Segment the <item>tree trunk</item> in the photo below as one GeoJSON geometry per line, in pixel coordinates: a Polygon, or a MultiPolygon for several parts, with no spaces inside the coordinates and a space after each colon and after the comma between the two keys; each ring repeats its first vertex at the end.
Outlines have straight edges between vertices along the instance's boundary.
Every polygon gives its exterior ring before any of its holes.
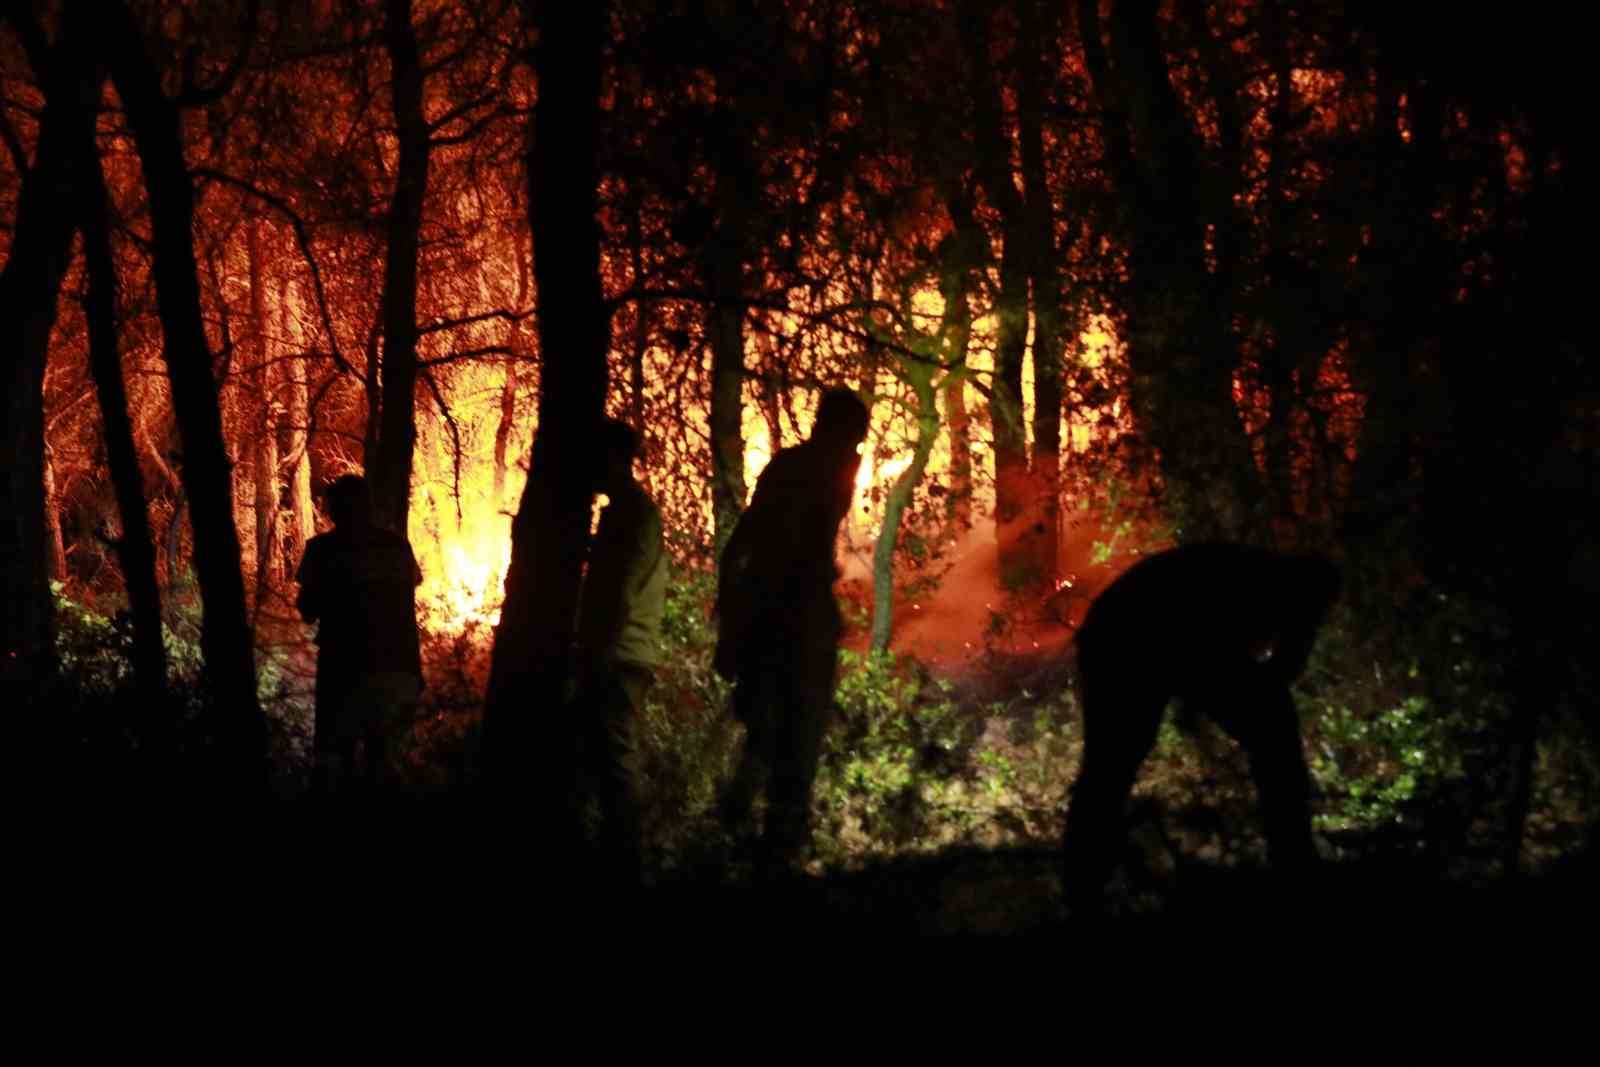
{"type": "Polygon", "coordinates": [[[417,373],[416,299],[421,220],[427,185],[431,142],[423,107],[424,79],[411,12],[411,0],[386,0],[383,39],[391,66],[392,101],[398,145],[396,183],[388,214],[383,303],[382,400],[378,461],[369,471],[375,506],[383,523],[402,534],[406,532],[415,441],[415,393],[417,373]]]}
{"type": "Polygon", "coordinates": [[[1063,401],[1061,375],[1063,355],[1068,336],[1068,317],[1064,306],[1055,235],[1055,216],[1047,177],[1043,137],[1046,84],[1042,51],[1055,37],[1055,19],[1038,11],[1038,0],[1022,0],[1020,30],[1017,46],[1019,61],[1018,119],[1025,209],[1030,237],[1029,276],[1034,317],[1033,361],[1034,371],[1034,439],[1030,485],[1034,498],[1029,508],[1034,521],[1025,537],[1025,550],[1039,581],[1053,588],[1057,573],[1060,535],[1059,477],[1060,427],[1063,401]]]}
{"type": "Polygon", "coordinates": [[[184,155],[178,107],[163,94],[160,75],[140,49],[129,45],[141,39],[139,29],[120,2],[99,9],[112,32],[101,38],[110,45],[103,51],[134,136],[147,191],[152,232],[153,272],[163,339],[163,354],[184,451],[181,473],[194,539],[194,559],[203,605],[201,643],[205,680],[224,767],[235,788],[261,785],[265,770],[265,724],[257,699],[253,656],[240,563],[240,548],[232,511],[229,467],[210,352],[204,329],[193,237],[193,188],[184,155]]]}
{"type": "MultiPolygon", "coordinates": [[[[602,42],[606,4],[546,5],[527,0],[525,8],[539,36],[537,68],[539,91],[527,164],[541,355],[539,417],[530,473],[513,526],[512,553],[505,585],[506,597],[493,648],[484,723],[485,770],[500,789],[529,779],[519,773],[531,756],[535,724],[559,716],[588,537],[592,494],[588,473],[588,448],[604,412],[609,324],[599,272],[597,132],[602,42]]],[[[555,786],[568,768],[541,767],[538,785],[555,786]]]]}
{"type": "Polygon", "coordinates": [[[273,353],[269,345],[258,219],[253,214],[246,226],[251,316],[251,355],[254,362],[254,383],[259,402],[253,457],[256,560],[255,583],[255,610],[258,615],[268,591],[280,580],[277,531],[279,495],[276,402],[275,392],[276,378],[271,361],[273,353]]]}
{"type": "MultiPolygon", "coordinates": [[[[71,193],[77,177],[71,148],[72,118],[92,80],[82,56],[84,42],[66,38],[54,48],[46,47],[40,29],[20,6],[5,13],[32,44],[29,52],[45,95],[33,165],[22,178],[8,256],[0,276],[0,352],[6,353],[4,410],[0,418],[0,629],[0,690],[8,707],[27,709],[55,674],[53,607],[48,575],[43,402],[43,386],[50,333],[56,317],[59,291],[69,261],[74,222],[71,193]]],[[[75,35],[75,26],[69,23],[63,34],[75,35]]]]}
{"type": "MultiPolygon", "coordinates": [[[[495,515],[501,514],[505,508],[504,493],[505,480],[508,468],[508,449],[515,422],[515,406],[519,372],[519,360],[529,354],[529,347],[525,342],[525,320],[518,320],[511,323],[509,343],[512,353],[504,361],[505,378],[502,386],[499,417],[494,440],[492,498],[492,510],[495,515]]],[[[521,253],[521,228],[516,231],[517,285],[514,305],[519,310],[526,308],[531,297],[531,284],[529,259],[521,253]]]]}
{"type": "MultiPolygon", "coordinates": [[[[309,392],[307,381],[309,370],[309,358],[303,355],[296,360],[285,364],[288,380],[288,455],[292,457],[289,474],[292,548],[287,554],[287,559],[298,560],[303,557],[305,546],[316,533],[315,517],[311,489],[311,466],[309,448],[309,392]]],[[[286,280],[283,285],[280,308],[280,335],[286,339],[291,337],[292,283],[286,280]]]]}
{"type": "Polygon", "coordinates": [[[950,442],[950,517],[959,531],[970,530],[973,494],[971,436],[971,420],[966,403],[966,363],[971,331],[970,294],[972,290],[974,273],[986,259],[985,236],[972,215],[970,199],[959,186],[951,186],[944,199],[954,228],[942,253],[941,293],[944,304],[943,331],[946,343],[943,359],[948,371],[945,384],[946,416],[950,442]]]}
{"type": "Polygon", "coordinates": [[[132,663],[135,689],[140,694],[147,738],[160,753],[169,751],[170,734],[177,724],[168,719],[165,699],[167,663],[162,631],[160,591],[156,571],[156,555],[149,519],[145,490],[129,411],[118,340],[117,282],[110,238],[109,202],[95,140],[93,111],[79,115],[78,149],[84,158],[80,216],[88,287],[85,308],[87,322],[89,367],[94,380],[108,458],[108,464],[119,511],[121,532],[116,548],[128,596],[133,635],[132,663]]]}
{"type": "Polygon", "coordinates": [[[1107,163],[1126,206],[1123,224],[1130,274],[1126,295],[1128,356],[1132,375],[1130,402],[1144,434],[1158,454],[1168,508],[1183,540],[1241,536],[1251,528],[1262,497],[1251,451],[1233,398],[1232,375],[1238,361],[1220,283],[1207,268],[1205,245],[1207,203],[1195,146],[1197,136],[1172,85],[1157,31],[1155,0],[1118,0],[1111,7],[1109,51],[1101,41],[1097,2],[1079,0],[1078,15],[1086,62],[1103,114],[1102,131],[1107,163]]]}
{"type": "Polygon", "coordinates": [[[912,387],[917,400],[917,438],[911,464],[896,480],[889,492],[873,559],[874,594],[871,645],[872,651],[882,651],[888,648],[893,622],[894,558],[901,518],[925,472],[939,428],[936,391],[933,385],[934,368],[924,363],[907,362],[902,373],[912,387]]]}
{"type": "MultiPolygon", "coordinates": [[[[744,478],[744,443],[742,435],[742,390],[744,374],[742,271],[736,236],[737,223],[723,214],[704,254],[704,271],[710,295],[708,333],[712,356],[712,387],[709,417],[713,465],[714,558],[718,558],[746,503],[747,491],[744,478]]],[[[717,198],[726,205],[733,199],[727,194],[717,198]]]]}
{"type": "Polygon", "coordinates": [[[993,443],[997,545],[1001,585],[1008,588],[1029,584],[1034,580],[1033,567],[1013,528],[1031,503],[1023,403],[1022,375],[1028,328],[1028,273],[1030,247],[1025,206],[1014,182],[1009,141],[1003,123],[1000,86],[990,59],[991,38],[989,6],[969,0],[963,19],[974,79],[974,136],[978,159],[976,176],[986,198],[1000,215],[1002,236],[999,291],[995,304],[997,328],[993,378],[988,406],[993,443]]]}
{"type": "Polygon", "coordinates": [[[60,501],[55,476],[52,450],[46,441],[44,449],[43,483],[45,502],[46,539],[46,566],[48,579],[52,582],[64,582],[66,577],[65,545],[60,520],[60,501]]]}

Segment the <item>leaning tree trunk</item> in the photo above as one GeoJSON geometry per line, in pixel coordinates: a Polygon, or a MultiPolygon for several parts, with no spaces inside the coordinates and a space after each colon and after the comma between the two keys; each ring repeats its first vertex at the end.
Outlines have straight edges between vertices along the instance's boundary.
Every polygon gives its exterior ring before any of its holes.
{"type": "MultiPolygon", "coordinates": [[[[539,34],[538,92],[527,164],[541,363],[538,424],[530,472],[513,525],[512,552],[501,619],[496,631],[485,710],[484,759],[491,780],[500,790],[514,785],[528,765],[536,724],[558,715],[569,658],[590,521],[589,447],[604,412],[610,325],[600,279],[597,144],[602,37],[606,14],[604,3],[557,6],[525,2],[539,34]]],[[[547,786],[564,776],[566,767],[542,767],[537,777],[547,786]]]]}
{"type": "Polygon", "coordinates": [[[418,333],[416,315],[421,220],[427,184],[431,143],[423,106],[424,76],[411,14],[411,0],[386,0],[383,39],[391,66],[392,101],[398,146],[396,183],[388,214],[383,302],[382,397],[377,462],[369,468],[375,506],[382,521],[397,532],[406,532],[415,441],[415,399],[418,333]]]}
{"type": "Polygon", "coordinates": [[[0,276],[0,352],[5,353],[4,407],[0,417],[0,618],[0,689],[8,708],[28,708],[55,674],[53,610],[47,563],[43,390],[49,338],[56,316],[59,290],[69,262],[74,224],[72,193],[77,171],[71,146],[73,113],[79,109],[92,77],[81,58],[84,42],[67,39],[48,49],[36,24],[20,9],[8,13],[33,46],[29,48],[46,94],[33,163],[22,179],[8,257],[0,276]]]}
{"type": "Polygon", "coordinates": [[[178,106],[163,93],[160,74],[140,48],[128,46],[140,39],[139,29],[122,4],[114,2],[100,9],[111,30],[103,53],[130,125],[143,171],[151,218],[153,272],[166,368],[184,452],[181,474],[194,540],[194,560],[202,601],[201,647],[207,693],[228,784],[241,788],[263,783],[265,771],[265,724],[258,701],[238,538],[232,511],[229,464],[210,352],[204,327],[193,238],[193,185],[184,154],[178,106]]]}
{"type": "Polygon", "coordinates": [[[110,237],[109,202],[95,140],[93,112],[86,109],[79,119],[77,146],[83,158],[80,217],[88,287],[85,304],[90,372],[94,380],[114,492],[118,504],[121,532],[115,546],[127,591],[133,634],[132,662],[135,688],[142,700],[145,734],[155,748],[166,753],[175,723],[167,719],[165,695],[167,670],[155,552],[137,446],[130,417],[118,341],[117,314],[117,281],[110,237]]]}

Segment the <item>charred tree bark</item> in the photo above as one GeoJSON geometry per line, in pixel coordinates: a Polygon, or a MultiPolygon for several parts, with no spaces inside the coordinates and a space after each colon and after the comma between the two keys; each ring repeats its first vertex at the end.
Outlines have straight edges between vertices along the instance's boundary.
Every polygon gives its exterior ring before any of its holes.
{"type": "MultiPolygon", "coordinates": [[[[485,710],[485,767],[501,790],[513,786],[530,753],[531,734],[540,718],[556,715],[567,670],[589,527],[592,492],[588,477],[587,446],[604,413],[610,325],[599,273],[597,127],[605,4],[546,5],[527,0],[526,9],[540,40],[536,60],[539,91],[527,161],[541,364],[538,425],[530,473],[514,523],[505,602],[494,644],[485,710]]],[[[543,769],[541,778],[561,777],[564,768],[543,769]]]]}
{"type": "Polygon", "coordinates": [[[135,685],[145,712],[147,735],[158,750],[165,751],[175,723],[167,720],[165,699],[167,669],[155,551],[138,451],[130,417],[118,340],[117,281],[110,237],[109,202],[94,136],[94,115],[86,109],[78,118],[77,147],[83,158],[80,217],[88,287],[85,304],[90,372],[94,381],[121,528],[116,549],[128,596],[133,636],[132,663],[135,685]]]}
{"type": "Polygon", "coordinates": [[[28,708],[55,675],[53,607],[48,575],[43,396],[49,337],[56,316],[59,290],[69,261],[75,222],[72,191],[78,176],[71,144],[73,118],[92,79],[82,55],[87,42],[77,40],[71,23],[63,32],[66,38],[52,48],[27,10],[20,4],[0,14],[12,22],[23,42],[46,97],[33,162],[22,178],[9,253],[0,276],[0,351],[6,352],[4,410],[0,422],[0,630],[0,688],[9,707],[28,708]]]}
{"type": "Polygon", "coordinates": [[[431,142],[423,105],[424,75],[412,19],[411,0],[385,0],[383,40],[391,65],[392,104],[395,117],[398,157],[395,188],[388,213],[383,303],[382,400],[377,462],[369,470],[375,506],[382,520],[398,532],[406,532],[415,441],[415,398],[417,374],[417,345],[416,304],[421,221],[428,178],[431,142]]]}
{"type": "Polygon", "coordinates": [[[181,473],[194,539],[194,559],[203,605],[201,643],[205,678],[222,762],[234,787],[261,784],[265,770],[265,724],[258,702],[237,530],[233,521],[229,465],[210,353],[204,329],[193,237],[193,186],[184,155],[178,104],[163,93],[160,73],[138,46],[141,32],[122,4],[113,2],[98,9],[106,29],[104,55],[126,113],[143,170],[152,227],[153,273],[163,337],[163,354],[184,451],[181,473]]]}

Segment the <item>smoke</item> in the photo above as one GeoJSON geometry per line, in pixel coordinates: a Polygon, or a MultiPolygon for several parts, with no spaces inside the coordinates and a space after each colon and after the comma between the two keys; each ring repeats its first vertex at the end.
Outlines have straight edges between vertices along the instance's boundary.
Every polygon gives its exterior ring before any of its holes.
{"type": "MultiPolygon", "coordinates": [[[[1033,519],[1027,516],[997,528],[991,517],[978,518],[970,530],[945,544],[940,560],[916,571],[897,571],[891,649],[935,668],[952,671],[991,655],[1037,659],[1063,655],[1094,596],[1139,557],[1132,549],[1119,550],[1115,532],[1086,515],[1064,516],[1058,548],[1059,578],[1055,588],[1009,591],[1002,588],[998,547],[1001,539],[1014,540],[1033,519]]],[[[868,552],[850,551],[841,559],[841,594],[871,609],[871,560],[868,552]]],[[[864,632],[848,644],[866,645],[864,632]]]]}

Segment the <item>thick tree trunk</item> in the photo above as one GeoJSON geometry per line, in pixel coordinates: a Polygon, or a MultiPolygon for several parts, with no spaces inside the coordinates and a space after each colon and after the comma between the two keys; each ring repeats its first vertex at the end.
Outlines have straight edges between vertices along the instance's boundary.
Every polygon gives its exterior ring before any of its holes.
{"type": "Polygon", "coordinates": [[[599,273],[597,133],[602,38],[607,12],[603,3],[562,6],[528,3],[526,7],[539,34],[538,67],[539,92],[527,165],[541,355],[539,418],[530,473],[513,526],[512,555],[505,585],[506,598],[493,649],[485,712],[485,762],[492,781],[505,790],[520,781],[549,788],[565,775],[566,767],[541,767],[537,783],[518,773],[531,757],[535,726],[560,714],[590,522],[589,444],[604,412],[609,324],[599,273]]]}
{"type": "Polygon", "coordinates": [[[69,260],[74,223],[72,193],[77,176],[71,144],[73,118],[92,78],[81,56],[85,42],[69,38],[49,49],[28,13],[5,11],[35,43],[29,49],[46,96],[33,163],[22,179],[8,257],[0,274],[0,352],[4,352],[4,408],[0,415],[0,691],[8,708],[28,708],[55,674],[53,608],[49,580],[45,480],[43,386],[50,333],[56,316],[59,291],[69,260]]]}
{"type": "Polygon", "coordinates": [[[376,508],[385,524],[402,533],[406,532],[415,441],[415,395],[417,371],[416,301],[421,222],[428,177],[431,142],[423,107],[424,78],[409,0],[386,0],[383,39],[391,66],[392,101],[398,146],[396,183],[388,214],[383,303],[382,402],[378,462],[368,469],[376,508]]]}
{"type": "Polygon", "coordinates": [[[129,44],[140,39],[140,31],[121,3],[104,5],[100,16],[110,24],[104,54],[130,124],[143,171],[151,218],[154,279],[163,338],[163,354],[184,452],[181,474],[194,538],[194,559],[203,605],[201,642],[205,679],[223,764],[234,788],[248,788],[262,783],[265,770],[265,724],[257,699],[253,656],[240,563],[239,539],[233,520],[229,466],[209,348],[204,329],[192,229],[193,188],[184,155],[178,107],[163,94],[160,75],[140,49],[129,44]]]}
{"type": "Polygon", "coordinates": [[[109,202],[94,137],[94,116],[87,110],[79,118],[78,150],[84,154],[81,223],[88,288],[86,303],[89,365],[94,382],[107,450],[110,474],[119,510],[121,532],[116,548],[128,595],[133,634],[134,683],[144,709],[147,736],[162,752],[176,723],[167,719],[165,702],[167,663],[162,631],[160,591],[156,571],[156,556],[136,443],[130,418],[118,340],[117,281],[110,239],[109,202]]]}

